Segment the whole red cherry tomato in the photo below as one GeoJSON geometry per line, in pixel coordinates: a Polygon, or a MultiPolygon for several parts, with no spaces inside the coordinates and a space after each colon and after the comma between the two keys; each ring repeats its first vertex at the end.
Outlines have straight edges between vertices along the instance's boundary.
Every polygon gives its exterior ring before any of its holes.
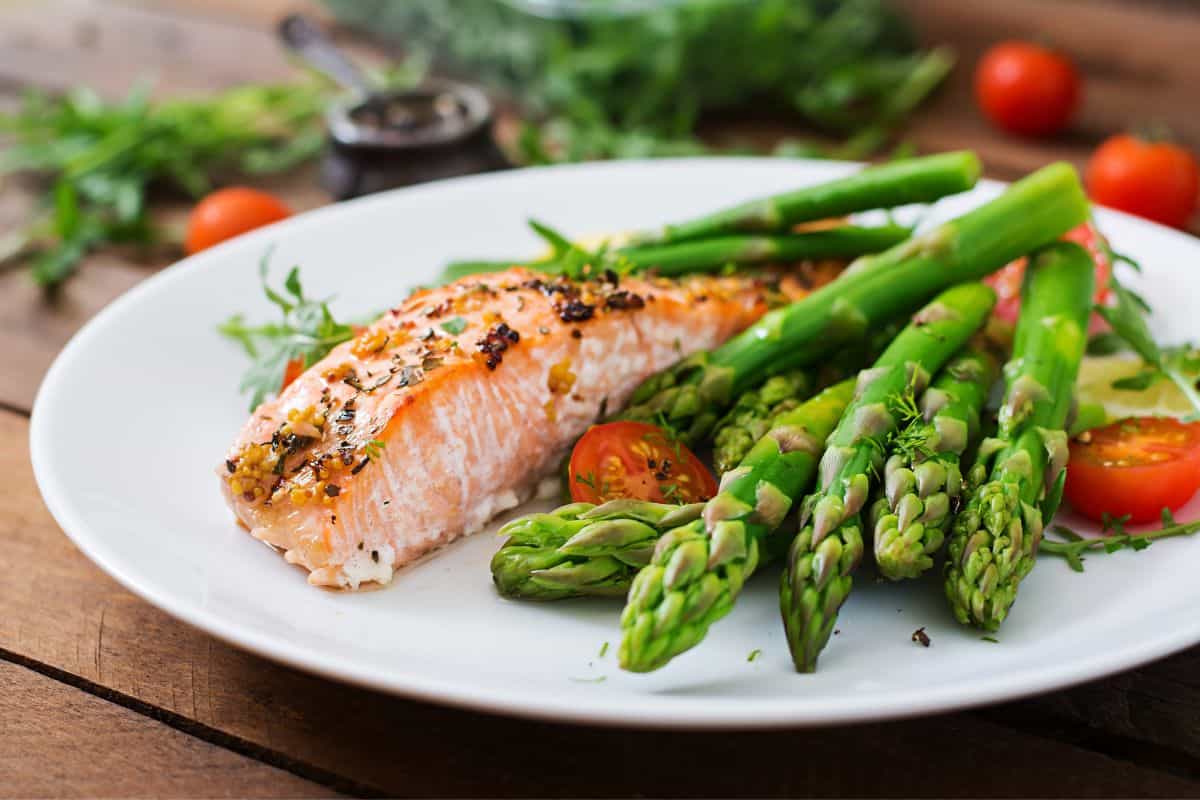
{"type": "Polygon", "coordinates": [[[198,203],[189,216],[185,241],[186,253],[192,254],[248,231],[291,216],[292,212],[288,206],[270,193],[246,187],[230,187],[210,193],[198,203]]]}
{"type": "Polygon", "coordinates": [[[1117,135],[1106,140],[1093,154],[1086,169],[1085,179],[1089,194],[1096,202],[1177,228],[1185,227],[1196,209],[1200,191],[1200,167],[1190,152],[1176,144],[1148,141],[1127,135],[1117,135]]]}
{"type": "Polygon", "coordinates": [[[1006,131],[1027,136],[1046,136],[1063,129],[1071,119],[1080,102],[1081,80],[1072,62],[1059,53],[1038,45],[1016,41],[1008,41],[995,45],[987,51],[977,65],[975,76],[975,92],[979,105],[992,122],[1006,131]]]}

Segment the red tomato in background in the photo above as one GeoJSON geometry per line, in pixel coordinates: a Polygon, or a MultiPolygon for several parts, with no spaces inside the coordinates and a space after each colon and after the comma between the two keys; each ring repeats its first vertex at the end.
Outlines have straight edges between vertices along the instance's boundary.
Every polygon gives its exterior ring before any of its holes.
{"type": "Polygon", "coordinates": [[[301,356],[287,361],[281,383],[280,394],[284,390],[305,371],[305,361],[301,356]]]}
{"type": "Polygon", "coordinates": [[[1046,136],[1063,129],[1071,119],[1079,104],[1081,93],[1081,80],[1072,62],[1057,52],[1035,44],[1009,40],[993,46],[981,58],[975,71],[975,94],[980,107],[993,123],[1006,131],[1027,136],[1046,136]]]}
{"type": "Polygon", "coordinates": [[[1182,147],[1170,143],[1145,141],[1129,135],[1119,135],[1110,138],[1100,145],[1090,159],[1085,174],[1085,181],[1090,196],[1098,203],[1177,228],[1184,228],[1196,210],[1200,194],[1200,168],[1192,154],[1182,147]]]}
{"type": "MultiPolygon", "coordinates": [[[[1092,255],[1096,268],[1095,280],[1096,286],[1095,303],[1106,304],[1111,298],[1110,278],[1112,265],[1103,238],[1091,222],[1087,222],[1064,234],[1062,239],[1080,244],[1092,255]]],[[[986,278],[985,282],[997,291],[997,300],[994,313],[998,318],[1015,324],[1019,313],[1021,300],[1020,296],[1027,260],[1022,258],[1009,264],[986,278]]],[[[1103,328],[1105,324],[1098,315],[1093,314],[1090,326],[1090,333],[1103,328]]]]}
{"type": "Polygon", "coordinates": [[[570,495],[577,502],[600,503],[619,498],[631,498],[656,502],[689,503],[708,499],[717,493],[717,484],[711,472],[685,445],[670,439],[662,429],[645,423],[619,421],[592,426],[575,445],[568,467],[570,495]]]}
{"type": "Polygon", "coordinates": [[[185,249],[188,254],[193,254],[233,237],[254,229],[291,216],[292,212],[289,207],[276,197],[266,192],[246,187],[229,187],[209,194],[198,203],[189,216],[185,241],[185,249]]]}
{"type": "Polygon", "coordinates": [[[1117,518],[1128,514],[1132,523],[1158,520],[1164,507],[1174,510],[1185,504],[1200,488],[1200,425],[1163,417],[1141,417],[1127,419],[1093,430],[1071,442],[1064,495],[1076,510],[1089,518],[1100,520],[1105,513],[1117,518]]]}

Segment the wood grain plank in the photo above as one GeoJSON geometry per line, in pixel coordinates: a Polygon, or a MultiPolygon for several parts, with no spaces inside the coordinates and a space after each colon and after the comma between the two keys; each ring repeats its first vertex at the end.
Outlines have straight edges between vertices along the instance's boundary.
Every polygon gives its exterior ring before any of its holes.
{"type": "Polygon", "coordinates": [[[338,797],[327,788],[184,734],[151,719],[11,663],[0,663],[0,797],[22,798],[39,797],[73,798],[135,796],[206,798],[220,795],[253,798],[338,797]]]}
{"type": "Polygon", "coordinates": [[[967,784],[979,796],[1049,794],[1200,796],[1200,783],[1148,769],[967,714],[860,727],[741,734],[663,733],[592,729],[504,719],[407,701],[324,681],[237,651],[177,622],[129,594],[91,565],[58,531],[37,496],[26,457],[27,421],[0,411],[0,471],[12,501],[0,506],[0,573],[8,576],[0,601],[0,647],[260,748],[390,795],[590,796],[649,795],[828,795],[893,796],[961,794],[967,784]],[[984,784],[973,780],[975,765],[983,761],[1021,766],[1001,771],[984,784]],[[954,753],[931,765],[928,755],[954,753]]]}
{"type": "Polygon", "coordinates": [[[52,3],[26,2],[7,5],[0,19],[0,80],[18,86],[37,86],[57,91],[85,83],[106,96],[120,96],[144,77],[152,78],[159,93],[207,91],[250,81],[278,81],[295,77],[295,71],[266,31],[204,18],[181,18],[155,13],[152,9],[88,0],[56,0],[52,3]]]}
{"type": "MultiPolygon", "coordinates": [[[[284,82],[298,79],[301,73],[277,41],[272,24],[285,11],[320,11],[316,2],[255,4],[235,14],[235,3],[141,3],[106,0],[18,0],[0,5],[0,83],[20,88],[31,86],[58,91],[85,84],[107,97],[120,97],[140,81],[150,79],[156,95],[207,92],[251,82],[284,82]]],[[[335,31],[335,38],[358,60],[378,63],[382,57],[379,49],[361,41],[345,41],[335,31]]]]}

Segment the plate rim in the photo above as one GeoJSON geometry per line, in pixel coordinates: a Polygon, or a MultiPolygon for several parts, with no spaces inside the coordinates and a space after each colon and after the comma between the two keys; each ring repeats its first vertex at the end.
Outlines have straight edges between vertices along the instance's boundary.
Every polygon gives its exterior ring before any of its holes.
{"type": "MultiPolygon", "coordinates": [[[[443,680],[399,667],[385,674],[374,674],[344,657],[292,644],[286,637],[255,632],[222,615],[174,597],[166,588],[145,584],[103,546],[102,537],[88,536],[86,519],[67,502],[68,493],[54,475],[45,406],[71,364],[94,335],[148,292],[160,290],[193,263],[221,253],[232,241],[177,261],[125,291],[85,323],[58,353],[37,390],[29,420],[30,460],[41,497],[56,523],[81,552],[126,589],[175,618],[240,649],[305,672],[347,684],[431,703],[521,718],[610,727],[703,730],[794,728],[876,721],[948,712],[1013,700],[1098,679],[1154,661],[1200,642],[1200,617],[1191,625],[1179,624],[1162,633],[1061,666],[1050,664],[970,681],[968,691],[956,685],[939,685],[920,695],[907,695],[888,704],[838,702],[835,709],[798,711],[793,706],[770,708],[778,699],[716,700],[701,697],[673,700],[677,706],[649,718],[633,718],[623,709],[604,708],[604,694],[588,704],[576,696],[530,695],[507,690],[469,686],[458,680],[443,680]]],[[[687,167],[738,163],[806,165],[824,171],[852,171],[860,163],[747,156],[646,159],[544,166],[466,176],[386,191],[313,209],[235,239],[238,246],[283,235],[318,218],[331,218],[377,204],[386,205],[394,196],[461,184],[494,183],[523,179],[531,173],[636,170],[649,166],[687,167]]],[[[1194,236],[1105,207],[1098,212],[1150,228],[1189,247],[1200,247],[1194,236]]],[[[977,186],[1001,188],[1009,182],[982,178],[977,186]]]]}

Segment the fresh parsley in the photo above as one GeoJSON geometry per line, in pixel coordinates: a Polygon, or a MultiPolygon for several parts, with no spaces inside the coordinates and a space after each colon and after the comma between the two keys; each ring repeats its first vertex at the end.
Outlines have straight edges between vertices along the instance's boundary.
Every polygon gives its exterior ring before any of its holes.
{"type": "Polygon", "coordinates": [[[440,326],[443,330],[452,335],[459,335],[467,328],[467,322],[462,316],[457,316],[442,323],[440,326]]]}
{"type": "Polygon", "coordinates": [[[330,311],[327,300],[319,300],[308,297],[302,287],[298,267],[293,267],[288,273],[281,290],[273,288],[267,280],[271,250],[267,250],[259,264],[259,277],[264,294],[282,313],[282,320],[256,325],[249,325],[242,314],[234,314],[217,328],[221,334],[240,344],[251,361],[251,365],[244,375],[238,390],[251,395],[251,411],[267,397],[279,391],[288,362],[300,359],[306,368],[322,358],[335,346],[350,339],[355,332],[351,325],[338,322],[330,311]]]}

